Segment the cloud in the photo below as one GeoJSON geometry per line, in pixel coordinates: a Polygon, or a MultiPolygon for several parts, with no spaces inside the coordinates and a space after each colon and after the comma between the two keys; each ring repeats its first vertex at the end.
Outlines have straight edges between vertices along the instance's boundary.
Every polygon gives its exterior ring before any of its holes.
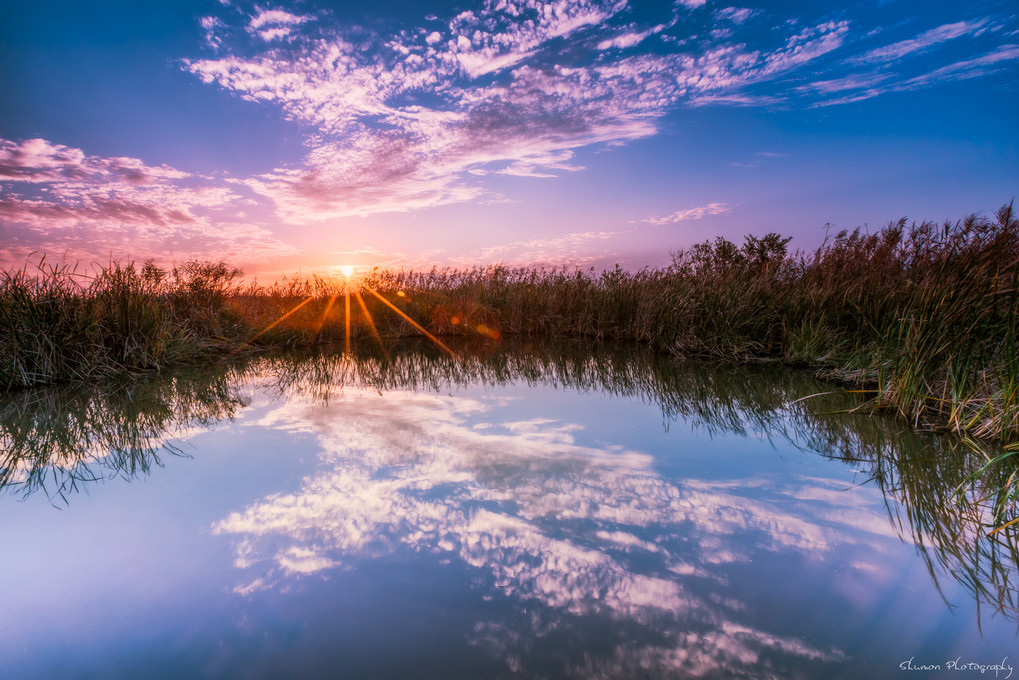
{"type": "Polygon", "coordinates": [[[820,100],[813,106],[831,106],[856,102],[876,97],[889,92],[907,92],[930,87],[942,83],[984,77],[1009,69],[1014,70],[1019,59],[1019,45],[1004,45],[994,50],[973,58],[960,60],[910,77],[902,77],[887,73],[852,75],[832,81],[822,81],[803,87],[826,95],[841,92],[848,93],[839,97],[820,100]]]}
{"type": "Polygon", "coordinates": [[[454,203],[489,200],[492,176],[511,175],[545,179],[579,168],[574,158],[580,149],[598,145],[615,145],[657,134],[664,116],[678,107],[731,106],[770,107],[833,104],[874,96],[895,88],[910,88],[989,73],[1011,59],[1007,48],[936,67],[926,74],[890,72],[897,59],[961,37],[989,35],[1001,28],[988,18],[944,24],[906,40],[860,51],[872,33],[844,18],[773,18],[772,31],[760,31],[761,11],[736,6],[685,16],[706,3],[702,0],[676,0],[669,19],[647,24],[633,23],[628,0],[488,0],[444,20],[435,18],[387,35],[332,25],[326,12],[304,17],[262,7],[242,15],[237,29],[218,19],[207,24],[219,53],[213,58],[187,60],[184,67],[196,76],[251,101],[270,102],[307,129],[307,154],[302,166],[281,168],[244,181],[249,189],[271,200],[284,220],[296,224],[381,212],[414,210],[454,203]],[[253,47],[236,36],[274,28],[286,32],[286,40],[253,47]],[[701,21],[702,34],[692,31],[689,21],[701,21]]]}
{"type": "Polygon", "coordinates": [[[754,16],[760,14],[760,10],[756,10],[745,8],[728,7],[714,11],[714,15],[717,20],[731,22],[735,24],[742,24],[754,16]]]}
{"type": "Polygon", "coordinates": [[[731,208],[725,203],[714,202],[703,206],[681,210],[663,217],[653,217],[647,218],[642,221],[656,225],[662,225],[700,219],[707,216],[723,214],[730,212],[731,208]]]}
{"type": "Polygon", "coordinates": [[[988,19],[983,19],[969,22],[964,21],[943,25],[925,32],[915,38],[904,40],[871,50],[861,55],[848,59],[847,62],[853,64],[862,64],[894,61],[946,41],[965,36],[972,37],[978,37],[987,30],[988,19]]]}
{"type": "Polygon", "coordinates": [[[869,73],[867,74],[854,74],[832,80],[818,81],[809,85],[800,87],[805,91],[811,91],[825,95],[849,90],[873,88],[890,79],[890,74],[880,73],[869,73]]]}
{"type": "Polygon", "coordinates": [[[151,166],[136,158],[88,156],[81,150],[36,138],[17,142],[0,139],[0,220],[7,232],[7,247],[0,255],[5,264],[13,264],[34,250],[57,252],[72,250],[100,260],[110,257],[155,256],[160,260],[207,256],[209,252],[245,260],[269,258],[292,250],[272,237],[268,231],[243,219],[244,209],[251,201],[223,183],[162,165],[151,166]]]}
{"type": "MultiPolygon", "coordinates": [[[[637,140],[657,133],[660,119],[683,100],[693,104],[764,100],[739,89],[790,73],[840,46],[848,30],[848,23],[828,21],[797,29],[776,48],[766,52],[737,42],[695,50],[631,53],[649,37],[673,30],[676,20],[643,28],[620,20],[629,3],[624,0],[558,0],[554,2],[488,0],[475,10],[461,12],[437,26],[409,28],[388,36],[337,28],[317,19],[275,23],[302,30],[289,36],[286,44],[267,46],[245,56],[239,41],[216,58],[188,60],[185,66],[191,73],[251,101],[273,102],[287,117],[306,126],[308,152],[302,168],[282,168],[246,180],[247,187],[273,201],[282,217],[293,224],[388,211],[402,211],[482,199],[488,192],[485,176],[501,174],[547,178],[576,168],[573,158],[579,148],[637,140]]],[[[731,7],[717,20],[737,25],[751,14],[731,7]]],[[[231,45],[231,28],[220,25],[216,44],[231,45]]],[[[262,29],[267,9],[247,26],[262,29]]]]}
{"type": "Polygon", "coordinates": [[[523,240],[489,247],[457,258],[457,263],[466,266],[482,263],[500,262],[533,266],[555,266],[568,262],[575,266],[581,266],[602,256],[591,248],[592,242],[611,239],[628,232],[629,230],[601,231],[575,232],[553,237],[523,240]]]}
{"type": "MultiPolygon", "coordinates": [[[[215,522],[212,531],[231,538],[238,572],[237,594],[288,587],[300,579],[329,577],[330,572],[357,568],[407,551],[462,563],[472,583],[539,611],[545,624],[566,632],[576,617],[591,616],[628,626],[653,625],[670,642],[661,648],[623,641],[618,654],[654,654],[652,669],[726,671],[735,678],[766,655],[833,661],[844,658],[839,650],[825,650],[748,625],[725,582],[725,565],[749,563],[774,552],[817,564],[866,547],[868,557],[881,559],[883,546],[898,545],[899,537],[882,513],[880,493],[872,489],[847,490],[839,480],[810,479],[811,496],[804,496],[802,482],[777,483],[765,477],[724,481],[668,480],[656,472],[653,456],[607,443],[594,448],[584,444],[583,425],[517,411],[513,395],[459,396],[362,388],[344,378],[343,389],[324,402],[294,395],[266,410],[257,427],[299,434],[317,447],[320,464],[292,493],[273,493],[215,522]]],[[[478,627],[479,642],[494,652],[518,635],[541,636],[541,630],[511,630],[495,625],[478,627]]],[[[895,571],[891,555],[873,569],[895,571]]]]}
{"type": "Polygon", "coordinates": [[[1012,44],[993,45],[992,34],[1008,34],[1004,24],[987,18],[944,24],[923,32],[915,37],[894,42],[845,59],[844,63],[854,69],[861,69],[829,79],[822,79],[796,86],[795,90],[802,95],[820,97],[810,105],[814,107],[839,105],[862,101],[888,93],[918,90],[958,80],[986,77],[1007,70],[1014,70],[1019,59],[1019,46],[1012,44]],[[980,37],[980,41],[964,42],[959,39],[980,37]],[[946,44],[951,41],[960,43],[947,51],[946,44]],[[908,58],[920,54],[926,57],[921,61],[908,58]],[[939,60],[932,57],[940,50],[944,55],[939,60]],[[932,69],[931,63],[941,63],[932,69]]]}
{"type": "Polygon", "coordinates": [[[1019,45],[1004,45],[997,49],[980,56],[946,65],[907,80],[899,85],[896,89],[907,90],[916,89],[929,86],[934,83],[982,77],[1005,68],[1015,68],[1015,62],[1019,61],[1019,45]]]}
{"type": "MultiPolygon", "coordinates": [[[[1014,36],[1004,21],[988,17],[941,24],[879,46],[873,41],[892,29],[874,31],[864,17],[785,16],[737,7],[702,8],[704,0],[678,0],[647,21],[637,20],[627,0],[481,0],[473,9],[388,30],[341,24],[325,9],[299,13],[271,5],[229,2],[201,21],[207,55],[179,62],[193,76],[251,102],[271,106],[301,127],[306,152],[301,162],[251,176],[200,176],[131,158],[88,156],[85,151],[46,141],[4,142],[0,149],[1,215],[6,240],[22,248],[80,245],[96,234],[91,252],[121,250],[131,238],[164,252],[197,252],[201,243],[225,245],[226,253],[290,253],[264,225],[304,227],[347,217],[425,209],[457,203],[506,200],[505,177],[524,177],[540,181],[583,170],[583,150],[616,146],[657,135],[667,116],[682,108],[729,106],[784,108],[835,105],[1010,71],[1019,59],[1019,46],[1001,42],[1014,36]]],[[[570,246],[549,242],[546,253],[553,258],[570,246]]],[[[694,218],[681,211],[652,224],[694,218]]]]}
{"type": "Polygon", "coordinates": [[[162,180],[186,179],[187,174],[165,166],[146,166],[139,159],[120,157],[106,158],[86,157],[82,150],[48,142],[42,139],[25,140],[19,144],[9,140],[0,139],[0,181],[33,183],[74,182],[121,182],[136,186],[152,185],[162,180]]]}

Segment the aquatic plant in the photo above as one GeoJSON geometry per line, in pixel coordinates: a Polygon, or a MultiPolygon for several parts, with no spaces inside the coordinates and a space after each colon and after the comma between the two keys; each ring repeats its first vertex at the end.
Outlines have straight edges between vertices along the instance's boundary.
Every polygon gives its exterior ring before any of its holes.
{"type": "Polygon", "coordinates": [[[493,343],[510,334],[631,340],[663,353],[737,362],[777,362],[809,368],[826,378],[870,390],[873,408],[894,410],[918,428],[947,429],[976,438],[1014,441],[1019,433],[1019,221],[1008,204],[991,219],[973,217],[945,224],[894,222],[873,233],[843,231],[830,236],[813,253],[788,252],[789,239],[774,233],[746,239],[740,246],[721,237],[674,253],[670,267],[633,271],[487,267],[417,271],[373,270],[345,280],[294,277],[265,286],[240,283],[240,272],[224,263],[189,262],[166,272],[149,262],[140,268],[112,264],[90,279],[65,268],[43,265],[5,273],[0,280],[0,387],[11,388],[163,367],[252,348],[309,346],[326,341],[381,344],[383,338],[425,334],[441,345],[441,337],[462,336],[493,343]]]}
{"type": "Polygon", "coordinates": [[[43,259],[14,271],[0,272],[0,387],[6,389],[68,381],[82,381],[178,365],[236,348],[243,324],[225,304],[240,273],[221,263],[190,263],[166,273],[150,262],[139,268],[114,262],[89,277],[66,265],[51,265],[43,259]]]}

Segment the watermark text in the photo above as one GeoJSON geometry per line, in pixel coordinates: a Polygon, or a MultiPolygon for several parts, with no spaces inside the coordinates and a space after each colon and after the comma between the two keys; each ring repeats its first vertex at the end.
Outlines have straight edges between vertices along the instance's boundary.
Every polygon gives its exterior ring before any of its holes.
{"type": "Polygon", "coordinates": [[[904,671],[959,671],[978,672],[983,675],[993,673],[996,678],[1000,677],[1008,680],[1013,675],[1013,666],[1008,663],[1008,657],[1003,658],[1000,663],[986,664],[964,660],[961,656],[956,658],[938,663],[918,662],[915,656],[899,664],[899,670],[904,671]]]}

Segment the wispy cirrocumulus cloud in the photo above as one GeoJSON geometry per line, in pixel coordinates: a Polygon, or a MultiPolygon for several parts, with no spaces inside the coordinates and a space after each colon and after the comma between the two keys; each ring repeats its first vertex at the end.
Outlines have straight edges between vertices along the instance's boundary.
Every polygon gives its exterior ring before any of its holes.
{"type": "Polygon", "coordinates": [[[740,31],[762,12],[736,7],[720,8],[705,17],[726,32],[710,40],[682,34],[677,16],[699,16],[702,0],[676,2],[672,17],[643,27],[633,22],[627,0],[560,0],[556,2],[488,0],[471,10],[385,35],[327,25],[321,17],[282,15],[271,25],[286,29],[288,42],[277,45],[276,34],[252,46],[237,35],[258,35],[276,10],[238,11],[229,27],[224,21],[209,22],[218,31],[211,44],[222,46],[215,58],[187,60],[185,69],[248,100],[276,103],[287,117],[307,127],[307,154],[303,167],[282,168],[245,180],[250,188],[274,201],[282,218],[294,222],[413,209],[477,199],[488,191],[484,178],[502,174],[543,178],[576,169],[575,151],[591,145],[623,142],[656,134],[663,116],[678,106],[735,105],[752,106],[787,105],[797,97],[823,101],[842,83],[847,91],[860,83],[878,83],[884,76],[869,73],[848,77],[840,63],[887,64],[895,55],[929,47],[958,36],[993,30],[989,19],[945,25],[908,40],[859,52],[850,19],[777,22],[778,40],[740,31]],[[817,78],[816,73],[839,72],[839,77],[817,78]]]}
{"type": "Polygon", "coordinates": [[[8,140],[0,140],[0,181],[11,182],[23,182],[32,184],[81,182],[92,183],[125,183],[136,186],[152,185],[161,180],[173,180],[186,178],[187,174],[165,166],[152,167],[144,165],[140,160],[132,158],[105,158],[87,157],[82,150],[51,143],[41,139],[26,140],[19,144],[8,140]]]}
{"type": "Polygon", "coordinates": [[[468,200],[482,195],[476,171],[537,177],[575,168],[570,162],[577,147],[653,134],[654,101],[641,101],[644,88],[634,81],[636,73],[544,62],[563,53],[566,37],[592,40],[600,33],[595,28],[625,8],[626,2],[507,3],[487,3],[477,12],[466,11],[454,16],[441,30],[415,29],[389,37],[335,34],[323,28],[292,47],[267,49],[251,59],[229,54],[216,59],[188,61],[190,71],[250,99],[279,103],[286,115],[311,127],[305,168],[280,170],[247,180],[250,188],[273,199],[284,217],[294,221],[418,208],[468,200]]]}
{"type": "MultiPolygon", "coordinates": [[[[501,596],[542,612],[533,619],[553,629],[568,630],[572,618],[587,616],[667,631],[658,648],[623,642],[619,653],[650,653],[651,675],[708,674],[723,669],[731,677],[744,677],[762,654],[839,661],[843,651],[811,645],[747,623],[746,607],[726,589],[726,566],[755,562],[770,553],[789,553],[818,565],[828,560],[838,561],[848,547],[868,546],[860,568],[882,574],[891,560],[882,547],[899,543],[898,535],[880,511],[880,496],[866,489],[847,490],[838,480],[812,479],[813,496],[802,495],[802,485],[762,477],[712,482],[687,478],[680,485],[656,472],[653,456],[615,444],[585,445],[583,425],[536,415],[517,394],[498,392],[475,397],[358,388],[355,379],[320,404],[306,394],[274,405],[251,427],[299,434],[318,450],[319,466],[293,492],[271,494],[214,522],[211,531],[232,541],[238,574],[237,594],[289,588],[306,579],[324,578],[408,551],[461,563],[470,583],[484,588],[496,583],[501,596]]],[[[502,623],[475,627],[479,645],[502,648],[538,632],[502,623]]],[[[643,665],[619,658],[623,666],[607,676],[628,676],[643,665]]]]}
{"type": "Polygon", "coordinates": [[[286,254],[290,249],[273,238],[266,230],[243,221],[244,208],[251,202],[221,183],[162,165],[150,166],[135,158],[88,156],[81,150],[34,138],[18,143],[0,138],[0,216],[6,226],[6,248],[0,251],[2,259],[14,262],[33,250],[56,252],[71,248],[101,260],[112,252],[125,253],[125,243],[130,242],[129,251],[166,258],[204,256],[211,251],[250,260],[286,254]]]}
{"type": "Polygon", "coordinates": [[[262,10],[249,23],[249,32],[266,41],[271,41],[289,36],[295,27],[307,21],[307,17],[296,15],[280,10],[262,10]]]}
{"type": "MultiPolygon", "coordinates": [[[[994,8],[942,11],[887,23],[884,11],[753,8],[703,0],[675,0],[653,8],[623,0],[470,0],[439,16],[372,16],[371,8],[356,12],[357,21],[315,3],[233,1],[211,4],[210,15],[193,21],[194,45],[161,61],[181,69],[175,76],[191,88],[197,79],[269,112],[260,130],[273,135],[285,118],[301,147],[289,163],[264,155],[257,166],[202,167],[202,174],[160,164],[151,146],[137,158],[97,157],[95,148],[63,146],[57,138],[3,142],[5,164],[0,180],[0,238],[7,251],[85,249],[92,255],[216,253],[224,256],[290,253],[294,261],[310,262],[313,257],[284,243],[307,244],[322,235],[331,250],[347,250],[354,225],[347,218],[471,203],[479,207],[520,196],[552,178],[583,173],[592,162],[584,152],[628,144],[672,129],[682,110],[724,107],[767,108],[777,116],[799,109],[864,101],[884,94],[1015,72],[1019,63],[1018,16],[994,8]]],[[[535,242],[547,252],[574,252],[554,242],[586,231],[571,223],[557,230],[550,224],[546,233],[499,237],[481,247],[500,255],[498,243],[535,242]]],[[[410,243],[405,234],[363,243],[383,249],[448,250],[441,242],[455,228],[432,224],[437,245],[410,243]]],[[[676,163],[677,178],[704,159],[676,163]]],[[[679,150],[673,134],[668,153],[696,153],[679,150]]],[[[615,225],[599,224],[592,232],[611,232],[615,225]]],[[[634,163],[630,177],[641,177],[643,169],[634,163]]],[[[724,159],[728,167],[751,165],[724,159]]]]}
{"type": "Polygon", "coordinates": [[[848,59],[849,63],[865,63],[890,62],[949,40],[963,36],[977,37],[986,31],[987,19],[983,19],[972,22],[959,22],[943,25],[925,32],[915,38],[900,41],[878,48],[869,51],[861,55],[848,59]]]}
{"type": "Polygon", "coordinates": [[[706,216],[724,214],[731,211],[730,206],[724,203],[714,202],[706,205],[693,208],[680,210],[666,216],[660,217],[653,217],[647,218],[642,221],[656,225],[662,225],[700,219],[706,216]]]}
{"type": "Polygon", "coordinates": [[[593,242],[608,240],[625,233],[629,230],[619,231],[601,231],[575,232],[553,237],[519,241],[485,248],[462,258],[460,264],[470,265],[471,263],[500,261],[510,263],[546,265],[555,266],[567,263],[576,266],[583,266],[600,258],[599,254],[590,247],[593,242]]]}
{"type": "Polygon", "coordinates": [[[747,8],[728,7],[717,10],[714,14],[715,18],[720,20],[729,21],[736,24],[741,24],[752,17],[761,13],[761,11],[747,8]]]}
{"type": "Polygon", "coordinates": [[[882,45],[846,59],[845,63],[855,69],[864,68],[832,79],[824,79],[797,87],[800,93],[822,96],[813,106],[828,106],[857,102],[891,92],[912,91],[941,83],[987,76],[1008,69],[1015,69],[1019,58],[1019,45],[1000,42],[1006,32],[1004,23],[982,18],[976,20],[955,22],[924,31],[915,37],[882,45]],[[951,42],[964,42],[970,47],[964,58],[954,54],[952,58],[936,60],[942,64],[931,69],[931,55],[951,42]],[[921,64],[912,58],[921,55],[925,57],[921,64]],[[840,92],[842,96],[830,96],[840,92]]]}

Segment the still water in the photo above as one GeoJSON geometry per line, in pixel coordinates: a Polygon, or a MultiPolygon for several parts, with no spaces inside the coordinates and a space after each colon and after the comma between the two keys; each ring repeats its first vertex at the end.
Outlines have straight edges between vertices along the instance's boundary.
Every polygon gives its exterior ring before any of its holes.
{"type": "Polygon", "coordinates": [[[912,433],[895,420],[843,413],[857,402],[830,389],[800,372],[677,364],[634,349],[570,344],[506,345],[451,359],[426,346],[392,347],[386,357],[325,352],[249,359],[195,373],[151,378],[124,384],[31,391],[0,400],[0,676],[15,678],[617,678],[778,678],[1007,677],[1018,661],[1014,532],[986,537],[987,506],[965,478],[981,461],[957,441],[912,433]]]}

